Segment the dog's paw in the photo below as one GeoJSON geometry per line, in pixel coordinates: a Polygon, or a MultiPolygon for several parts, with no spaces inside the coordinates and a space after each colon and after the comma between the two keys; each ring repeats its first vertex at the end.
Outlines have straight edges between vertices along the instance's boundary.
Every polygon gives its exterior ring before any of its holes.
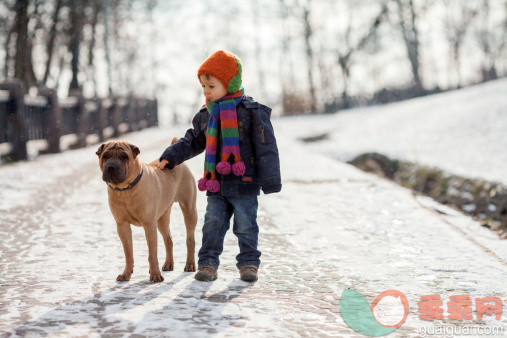
{"type": "Polygon", "coordinates": [[[133,272],[133,269],[129,271],[127,270],[129,269],[125,269],[122,274],[118,275],[118,278],[117,276],[116,281],[129,281],[131,276],[133,272]]]}
{"type": "Polygon", "coordinates": [[[196,270],[195,263],[193,262],[191,263],[186,263],[186,265],[184,269],[184,271],[189,272],[195,272],[196,270]]]}
{"type": "Polygon", "coordinates": [[[130,274],[127,274],[123,273],[117,276],[116,281],[129,281],[130,279],[130,274]]]}
{"type": "Polygon", "coordinates": [[[160,272],[152,273],[150,271],[150,281],[157,283],[158,282],[162,282],[164,279],[160,272]]]}
{"type": "Polygon", "coordinates": [[[174,269],[174,263],[172,262],[165,262],[162,268],[163,271],[173,271],[174,269]]]}

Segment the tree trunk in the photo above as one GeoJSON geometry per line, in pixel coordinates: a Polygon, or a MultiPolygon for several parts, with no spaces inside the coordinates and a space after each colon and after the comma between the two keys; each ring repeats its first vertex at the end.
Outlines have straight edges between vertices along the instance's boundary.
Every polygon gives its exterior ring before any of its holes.
{"type": "Polygon", "coordinates": [[[417,17],[414,6],[413,0],[409,0],[406,2],[402,2],[402,0],[396,0],[400,22],[400,26],[406,48],[412,71],[414,84],[418,87],[422,87],[422,81],[420,75],[419,50],[420,41],[419,40],[419,33],[417,27],[417,17]]]}
{"type": "Polygon", "coordinates": [[[85,0],[77,0],[73,1],[70,1],[70,17],[71,23],[69,41],[69,50],[72,56],[71,63],[72,78],[70,83],[69,90],[77,89],[81,86],[78,81],[79,69],[79,59],[81,39],[81,32],[83,27],[84,17],[84,4],[85,0]]]}
{"type": "Polygon", "coordinates": [[[51,68],[52,58],[53,60],[53,54],[55,43],[57,32],[57,26],[59,19],[59,14],[62,7],[62,0],[57,0],[55,6],[55,10],[52,17],[52,24],[49,33],[48,37],[49,37],[46,47],[46,52],[47,56],[46,65],[44,76],[42,82],[46,86],[47,82],[51,68]]]}
{"type": "Polygon", "coordinates": [[[14,25],[14,30],[17,34],[16,43],[16,47],[14,71],[14,77],[20,79],[24,84],[24,90],[27,91],[31,85],[31,80],[30,82],[28,59],[31,63],[30,50],[28,43],[28,14],[27,12],[29,4],[29,0],[16,0],[15,7],[16,17],[14,25]]]}

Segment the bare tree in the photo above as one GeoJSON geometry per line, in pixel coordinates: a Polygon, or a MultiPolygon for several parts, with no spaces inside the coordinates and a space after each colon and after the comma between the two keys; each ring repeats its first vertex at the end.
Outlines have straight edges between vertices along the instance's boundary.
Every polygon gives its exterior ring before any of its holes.
{"type": "MultiPolygon", "coordinates": [[[[344,39],[346,50],[342,52],[338,52],[338,64],[342,72],[343,78],[342,107],[345,108],[349,108],[351,104],[349,97],[348,91],[352,61],[354,54],[362,50],[367,44],[370,41],[374,38],[378,28],[383,20],[384,20],[388,11],[387,4],[383,3],[379,12],[370,24],[365,34],[361,36],[357,43],[353,44],[351,40],[352,25],[350,19],[344,36],[344,39]]],[[[348,14],[353,15],[352,10],[348,14]]]]}
{"type": "Polygon", "coordinates": [[[63,0],[57,0],[55,5],[54,12],[52,18],[51,28],[50,29],[48,35],[46,47],[46,59],[45,72],[42,81],[42,83],[46,85],[50,73],[51,65],[53,58],[55,43],[57,36],[57,26],[59,21],[63,0]]]}
{"type": "Polygon", "coordinates": [[[422,82],[420,74],[420,41],[419,32],[417,24],[419,19],[413,0],[395,0],[398,8],[399,23],[401,31],[406,48],[412,71],[414,84],[418,87],[422,87],[422,82]]]}
{"type": "MultiPolygon", "coordinates": [[[[497,59],[505,52],[506,42],[505,36],[507,35],[507,18],[505,15],[503,21],[498,26],[491,22],[491,4],[490,0],[483,0],[482,4],[482,8],[479,14],[480,18],[479,28],[475,34],[477,42],[483,54],[483,58],[481,68],[482,81],[492,80],[498,78],[497,64],[497,59]]],[[[504,3],[504,13],[507,14],[507,7],[504,3]]]]}
{"type": "Polygon", "coordinates": [[[28,31],[28,14],[29,0],[16,0],[15,5],[15,9],[16,17],[14,25],[14,31],[16,34],[16,51],[14,59],[15,62],[14,67],[14,77],[20,79],[24,82],[26,92],[31,86],[35,85],[35,78],[34,74],[30,72],[32,62],[28,31]]]}
{"type": "MultiPolygon", "coordinates": [[[[113,22],[116,26],[116,53],[119,57],[116,61],[117,68],[113,69],[119,77],[134,73],[127,82],[132,90],[134,81],[152,81],[142,72],[127,72],[119,68],[128,67],[132,70],[140,67],[137,49],[139,37],[135,35],[123,34],[124,26],[132,23],[132,3],[141,3],[136,0],[11,0],[0,3],[0,36],[4,39],[0,42],[5,51],[1,66],[3,78],[16,77],[24,81],[27,91],[30,87],[42,84],[58,88],[65,84],[60,83],[65,77],[61,76],[64,71],[70,68],[72,77],[68,86],[69,90],[83,87],[81,74],[86,75],[84,81],[89,84],[93,94],[97,95],[96,61],[96,52],[104,47],[98,43],[103,28],[107,27],[107,18],[103,10],[110,4],[111,11],[116,17],[113,22]],[[43,60],[42,71],[39,82],[34,71],[32,50],[44,50],[42,55],[38,54],[36,61],[43,60]],[[136,74],[144,75],[135,79],[136,74]]],[[[153,10],[156,1],[152,0],[150,5],[153,10]]]]}
{"type": "Polygon", "coordinates": [[[457,80],[457,86],[459,89],[462,85],[461,70],[461,51],[464,39],[469,29],[474,18],[477,14],[477,11],[469,6],[466,1],[458,0],[446,0],[445,3],[447,12],[444,26],[445,32],[444,32],[449,45],[451,59],[453,64],[457,80]]]}
{"type": "Polygon", "coordinates": [[[71,64],[72,78],[69,86],[69,90],[78,89],[82,86],[78,83],[78,76],[80,71],[79,67],[80,59],[80,53],[82,38],[81,34],[84,26],[85,20],[85,16],[84,11],[87,4],[87,0],[77,0],[73,1],[70,1],[70,20],[71,22],[69,34],[69,45],[68,49],[72,55],[71,64]]]}

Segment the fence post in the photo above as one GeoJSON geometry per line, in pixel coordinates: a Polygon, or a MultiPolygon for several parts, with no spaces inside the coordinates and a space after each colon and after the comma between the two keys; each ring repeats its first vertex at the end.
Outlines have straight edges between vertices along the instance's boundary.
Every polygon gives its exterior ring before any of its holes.
{"type": "Polygon", "coordinates": [[[47,123],[47,127],[44,131],[44,138],[47,140],[48,148],[40,153],[60,153],[61,122],[62,117],[61,114],[61,110],[58,104],[57,94],[56,94],[55,90],[45,87],[40,87],[38,90],[38,95],[46,97],[48,106],[47,107],[47,114],[46,119],[47,123]]]}
{"type": "Polygon", "coordinates": [[[70,145],[71,149],[81,148],[86,146],[86,137],[88,132],[89,122],[88,116],[85,111],[85,106],[84,108],[85,103],[83,95],[81,89],[72,89],[68,96],[73,96],[78,98],[76,109],[77,113],[76,115],[78,125],[77,136],[77,140],[74,144],[70,145]]]}
{"type": "Polygon", "coordinates": [[[24,87],[22,82],[16,79],[13,79],[0,84],[0,90],[6,90],[10,93],[9,97],[7,123],[12,127],[11,132],[12,130],[12,152],[5,157],[9,160],[27,160],[27,136],[24,124],[25,113],[24,96],[24,87]]]}

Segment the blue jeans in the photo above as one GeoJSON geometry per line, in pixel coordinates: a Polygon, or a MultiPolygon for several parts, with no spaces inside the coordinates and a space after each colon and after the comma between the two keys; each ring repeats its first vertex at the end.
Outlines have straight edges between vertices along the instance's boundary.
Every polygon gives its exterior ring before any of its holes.
{"type": "Polygon", "coordinates": [[[207,197],[207,205],[203,229],[202,246],[198,254],[199,255],[198,266],[210,265],[218,269],[219,263],[219,256],[223,250],[223,244],[225,235],[230,226],[230,219],[234,213],[233,228],[233,233],[237,236],[240,252],[236,257],[238,269],[245,265],[260,265],[260,258],[261,252],[257,249],[259,228],[256,221],[258,205],[257,195],[231,196],[212,195],[207,197]]]}

